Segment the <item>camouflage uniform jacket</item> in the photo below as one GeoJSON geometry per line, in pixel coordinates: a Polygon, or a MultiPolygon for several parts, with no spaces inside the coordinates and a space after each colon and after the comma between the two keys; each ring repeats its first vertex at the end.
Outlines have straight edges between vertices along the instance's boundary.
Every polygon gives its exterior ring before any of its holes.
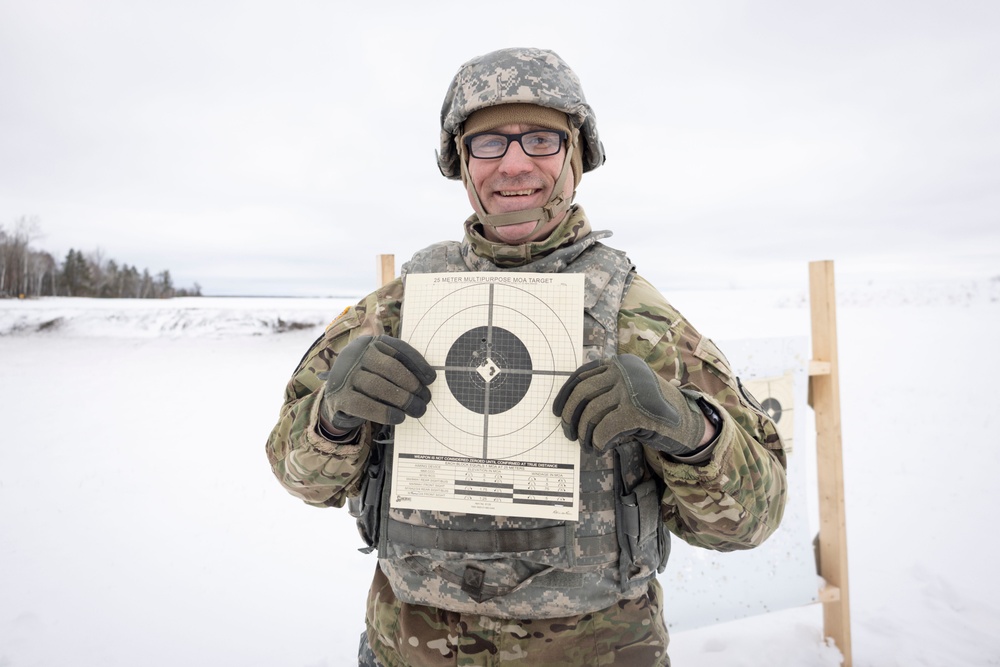
{"type": "MultiPolygon", "coordinates": [[[[647,281],[635,275],[618,314],[618,350],[642,356],[657,373],[680,386],[699,391],[725,415],[710,461],[697,467],[674,462],[651,450],[644,452],[650,469],[663,480],[660,512],[665,528],[692,544],[719,550],[753,548],[777,528],[783,510],[785,493],[784,453],[773,424],[744,392],[718,349],[680,316],[647,281]]],[[[602,610],[566,618],[512,622],[475,614],[464,614],[400,601],[379,568],[369,596],[367,620],[375,651],[383,665],[522,664],[666,664],[666,631],[660,616],[660,591],[655,579],[645,593],[602,610]],[[579,654],[581,645],[594,653],[579,654]],[[624,645],[633,653],[620,652],[624,645]]],[[[268,442],[268,454],[274,472],[287,490],[306,502],[317,506],[339,506],[358,492],[361,473],[371,447],[372,434],[366,428],[356,444],[334,444],[317,433],[318,406],[322,383],[316,376],[330,367],[338,351],[356,336],[368,333],[397,335],[403,284],[399,279],[379,289],[337,318],[304,358],[288,386],[281,417],[268,442]]],[[[589,224],[579,207],[545,242],[513,247],[488,243],[469,221],[463,251],[501,266],[517,266],[590,235],[589,224]]]]}

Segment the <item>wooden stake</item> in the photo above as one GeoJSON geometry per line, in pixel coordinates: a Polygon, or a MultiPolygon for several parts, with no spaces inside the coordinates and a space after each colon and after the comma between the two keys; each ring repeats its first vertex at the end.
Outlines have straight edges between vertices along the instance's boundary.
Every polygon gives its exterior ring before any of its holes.
{"type": "Polygon", "coordinates": [[[381,287],[395,279],[395,275],[394,254],[377,255],[377,284],[381,287]]]}
{"type": "Polygon", "coordinates": [[[825,636],[832,638],[844,657],[843,667],[852,667],[845,507],[836,322],[836,304],[833,261],[817,261],[810,263],[810,296],[812,327],[812,356],[810,386],[816,422],[820,530],[819,534],[820,574],[828,584],[822,595],[825,636]]]}

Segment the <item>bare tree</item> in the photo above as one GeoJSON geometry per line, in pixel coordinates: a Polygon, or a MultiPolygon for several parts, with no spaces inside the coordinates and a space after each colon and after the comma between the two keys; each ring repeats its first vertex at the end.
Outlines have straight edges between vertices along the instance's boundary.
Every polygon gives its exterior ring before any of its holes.
{"type": "Polygon", "coordinates": [[[22,216],[14,224],[12,232],[4,233],[0,229],[0,294],[15,296],[29,293],[29,267],[30,245],[32,241],[42,237],[38,216],[22,216]]]}
{"type": "Polygon", "coordinates": [[[152,296],[153,280],[148,270],[149,269],[144,269],[139,283],[138,298],[147,298],[152,296]]]}
{"type": "Polygon", "coordinates": [[[106,263],[104,250],[98,247],[87,255],[87,262],[90,266],[90,272],[93,294],[93,296],[100,297],[105,296],[104,292],[107,281],[106,263]]]}
{"type": "Polygon", "coordinates": [[[48,252],[31,250],[28,256],[29,278],[25,293],[30,296],[41,296],[44,291],[44,284],[46,276],[52,276],[53,283],[56,272],[56,263],[54,258],[48,252]]]}
{"type": "Polygon", "coordinates": [[[9,242],[9,238],[7,232],[4,230],[2,225],[0,225],[0,296],[4,296],[6,293],[6,269],[8,260],[7,256],[8,254],[7,250],[9,242]]]}

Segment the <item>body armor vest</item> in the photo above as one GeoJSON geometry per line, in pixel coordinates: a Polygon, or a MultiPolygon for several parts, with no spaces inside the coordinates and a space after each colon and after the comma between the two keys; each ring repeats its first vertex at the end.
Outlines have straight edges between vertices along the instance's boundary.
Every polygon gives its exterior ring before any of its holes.
{"type": "MultiPolygon", "coordinates": [[[[386,434],[374,463],[362,492],[359,526],[371,548],[377,547],[381,566],[398,598],[408,603],[505,618],[554,618],[596,611],[644,592],[649,579],[664,567],[670,544],[658,512],[663,483],[647,471],[641,446],[633,441],[603,454],[591,448],[581,448],[580,512],[577,521],[495,516],[389,508],[391,464],[391,434],[386,434]],[[378,523],[361,526],[366,517],[378,523]]],[[[583,272],[585,277],[584,355],[587,362],[617,353],[617,317],[633,266],[623,253],[596,242],[609,234],[598,232],[526,265],[503,269],[471,252],[469,245],[445,241],[422,250],[403,266],[402,274],[465,271],[583,272]]]]}

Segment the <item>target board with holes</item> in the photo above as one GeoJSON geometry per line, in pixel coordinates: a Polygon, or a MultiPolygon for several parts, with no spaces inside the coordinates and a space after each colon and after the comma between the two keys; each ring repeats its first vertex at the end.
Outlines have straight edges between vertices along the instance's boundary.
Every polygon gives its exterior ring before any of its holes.
{"type": "Polygon", "coordinates": [[[430,389],[433,398],[424,417],[409,418],[395,428],[391,507],[527,517],[573,519],[578,514],[579,445],[566,439],[551,406],[562,384],[582,363],[584,275],[485,272],[479,273],[411,274],[406,277],[401,337],[418,350],[438,374],[430,389]]]}

